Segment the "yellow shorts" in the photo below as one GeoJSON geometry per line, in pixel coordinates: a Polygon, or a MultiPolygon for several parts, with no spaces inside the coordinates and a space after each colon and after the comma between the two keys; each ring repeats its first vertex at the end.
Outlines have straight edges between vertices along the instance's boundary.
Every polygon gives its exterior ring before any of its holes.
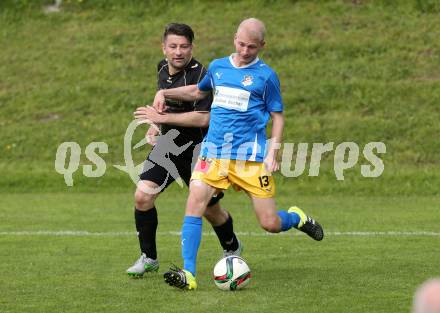
{"type": "Polygon", "coordinates": [[[231,184],[236,191],[243,190],[256,197],[261,198],[270,198],[275,196],[275,183],[272,175],[265,170],[264,163],[260,162],[235,160],[221,159],[200,158],[197,162],[191,177],[191,180],[200,180],[217,189],[228,189],[231,184]]]}

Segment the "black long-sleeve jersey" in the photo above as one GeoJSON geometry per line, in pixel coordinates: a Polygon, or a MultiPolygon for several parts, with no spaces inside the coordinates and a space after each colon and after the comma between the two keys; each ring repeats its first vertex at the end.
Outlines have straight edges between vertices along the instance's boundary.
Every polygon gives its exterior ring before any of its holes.
{"type": "MultiPolygon", "coordinates": [[[[174,75],[170,75],[167,61],[165,59],[158,63],[157,79],[158,89],[167,89],[196,84],[201,80],[206,73],[205,67],[199,62],[193,58],[192,58],[185,68],[174,75]]],[[[166,124],[161,124],[161,131],[163,135],[171,129],[175,129],[180,132],[179,136],[175,139],[176,144],[181,145],[185,144],[190,141],[195,145],[201,142],[207,132],[208,128],[192,127],[183,127],[166,124]]],[[[191,102],[166,99],[167,111],[165,112],[176,113],[181,113],[194,111],[207,112],[211,111],[212,95],[210,95],[201,100],[191,102]]]]}

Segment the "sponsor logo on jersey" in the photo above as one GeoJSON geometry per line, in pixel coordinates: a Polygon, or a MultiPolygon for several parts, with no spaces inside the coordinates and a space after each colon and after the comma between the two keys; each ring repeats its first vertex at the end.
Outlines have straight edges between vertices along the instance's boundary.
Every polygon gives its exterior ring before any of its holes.
{"type": "Polygon", "coordinates": [[[222,107],[228,109],[236,110],[242,112],[247,111],[250,97],[251,93],[249,91],[241,89],[222,86],[217,86],[216,88],[212,105],[212,108],[218,107],[222,107]]]}

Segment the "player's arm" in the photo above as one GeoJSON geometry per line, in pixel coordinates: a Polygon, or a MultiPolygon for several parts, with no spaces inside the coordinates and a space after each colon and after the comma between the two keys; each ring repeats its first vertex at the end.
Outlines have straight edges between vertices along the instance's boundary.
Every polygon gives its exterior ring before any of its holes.
{"type": "Polygon", "coordinates": [[[204,128],[208,127],[210,118],[210,112],[205,112],[191,111],[193,112],[177,113],[169,113],[163,114],[162,123],[171,124],[176,126],[189,127],[199,127],[204,128]]]}
{"type": "Polygon", "coordinates": [[[284,125],[284,117],[282,112],[271,112],[272,124],[270,140],[270,143],[268,148],[266,157],[264,161],[266,168],[269,172],[277,171],[279,169],[279,165],[277,159],[277,155],[279,150],[281,146],[281,143],[284,125]]]}
{"type": "Polygon", "coordinates": [[[267,110],[270,114],[272,119],[272,124],[270,140],[269,146],[267,150],[267,154],[264,162],[267,170],[271,172],[279,170],[279,165],[277,159],[277,155],[279,150],[281,146],[282,135],[284,126],[283,105],[281,95],[279,79],[274,71],[269,77],[266,83],[266,87],[264,95],[265,103],[266,101],[267,110]]]}
{"type": "Polygon", "coordinates": [[[177,126],[188,127],[201,127],[203,128],[208,127],[210,116],[210,112],[200,111],[194,111],[182,113],[165,113],[159,114],[151,105],[146,107],[139,107],[134,113],[136,119],[142,121],[146,120],[152,122],[156,124],[169,124],[177,126]]]}
{"type": "Polygon", "coordinates": [[[181,87],[169,89],[162,89],[157,92],[154,99],[153,103],[153,107],[159,112],[163,112],[165,107],[165,99],[167,98],[176,100],[187,101],[197,101],[202,99],[209,95],[209,91],[203,91],[199,89],[197,85],[189,85],[181,87]]]}

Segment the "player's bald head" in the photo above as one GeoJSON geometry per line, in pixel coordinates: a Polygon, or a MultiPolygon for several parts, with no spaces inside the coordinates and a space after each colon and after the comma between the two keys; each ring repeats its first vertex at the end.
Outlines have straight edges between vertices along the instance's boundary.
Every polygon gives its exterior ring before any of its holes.
{"type": "Polygon", "coordinates": [[[414,302],[413,313],[440,313],[440,279],[438,278],[429,280],[421,285],[417,291],[414,298],[414,302]]]}
{"type": "Polygon", "coordinates": [[[266,31],[264,23],[258,19],[254,18],[250,18],[243,20],[238,27],[237,31],[237,35],[241,33],[246,33],[246,35],[258,40],[263,43],[264,42],[265,34],[266,31]]]}

